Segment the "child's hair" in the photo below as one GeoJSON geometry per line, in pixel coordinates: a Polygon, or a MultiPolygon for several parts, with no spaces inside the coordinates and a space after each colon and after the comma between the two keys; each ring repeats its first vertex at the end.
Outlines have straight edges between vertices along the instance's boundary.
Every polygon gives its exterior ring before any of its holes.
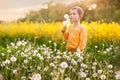
{"type": "Polygon", "coordinates": [[[82,8],[78,6],[74,6],[76,7],[73,7],[69,10],[73,10],[73,9],[77,10],[78,14],[83,17],[84,16],[84,12],[82,8]]]}

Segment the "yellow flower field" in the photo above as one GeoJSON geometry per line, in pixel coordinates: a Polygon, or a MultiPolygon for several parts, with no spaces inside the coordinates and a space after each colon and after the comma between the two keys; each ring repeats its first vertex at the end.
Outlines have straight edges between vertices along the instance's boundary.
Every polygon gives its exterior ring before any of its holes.
{"type": "MultiPolygon", "coordinates": [[[[31,36],[35,36],[35,38],[38,38],[42,36],[49,37],[53,40],[59,40],[63,39],[61,31],[62,27],[62,23],[61,22],[53,23],[55,22],[49,23],[32,23],[22,22],[18,23],[12,22],[14,23],[1,23],[0,26],[0,37],[8,36],[12,37],[10,36],[17,36],[17,35],[21,36],[25,36],[29,35],[31,36]]],[[[107,23],[91,22],[92,23],[83,22],[81,23],[85,26],[86,30],[87,28],[88,36],[88,40],[98,41],[100,40],[104,41],[108,41],[115,40],[119,42],[120,40],[120,24],[112,22],[113,23],[107,23]]]]}

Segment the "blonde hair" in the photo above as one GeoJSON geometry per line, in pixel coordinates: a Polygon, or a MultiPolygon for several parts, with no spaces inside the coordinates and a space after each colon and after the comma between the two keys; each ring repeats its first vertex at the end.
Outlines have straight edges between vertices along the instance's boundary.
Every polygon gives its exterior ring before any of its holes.
{"type": "Polygon", "coordinates": [[[82,8],[78,6],[74,6],[76,7],[73,7],[69,10],[73,10],[73,9],[77,10],[78,14],[83,18],[84,14],[84,12],[82,8]]]}

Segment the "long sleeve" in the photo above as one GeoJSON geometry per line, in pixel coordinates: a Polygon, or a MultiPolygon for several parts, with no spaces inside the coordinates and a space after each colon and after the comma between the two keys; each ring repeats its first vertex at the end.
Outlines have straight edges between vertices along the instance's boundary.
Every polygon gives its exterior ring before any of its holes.
{"type": "Polygon", "coordinates": [[[64,32],[63,35],[64,39],[67,40],[69,35],[68,31],[66,32],[64,32]]]}
{"type": "Polygon", "coordinates": [[[84,27],[81,31],[80,35],[80,39],[78,48],[82,51],[83,51],[86,46],[87,38],[87,32],[85,28],[84,27]]]}

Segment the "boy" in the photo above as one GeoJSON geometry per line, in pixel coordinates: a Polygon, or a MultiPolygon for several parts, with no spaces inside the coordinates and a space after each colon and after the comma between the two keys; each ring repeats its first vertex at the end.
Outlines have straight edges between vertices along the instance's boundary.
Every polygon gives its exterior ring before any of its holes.
{"type": "Polygon", "coordinates": [[[63,35],[65,40],[67,41],[67,45],[66,46],[67,50],[73,52],[79,49],[81,51],[83,51],[86,45],[87,39],[87,34],[86,29],[82,26],[84,25],[80,24],[80,21],[83,17],[84,13],[83,9],[77,6],[70,9],[70,21],[73,22],[73,25],[68,28],[70,29],[66,30],[67,28],[67,26],[64,26],[62,30],[63,35]]]}

